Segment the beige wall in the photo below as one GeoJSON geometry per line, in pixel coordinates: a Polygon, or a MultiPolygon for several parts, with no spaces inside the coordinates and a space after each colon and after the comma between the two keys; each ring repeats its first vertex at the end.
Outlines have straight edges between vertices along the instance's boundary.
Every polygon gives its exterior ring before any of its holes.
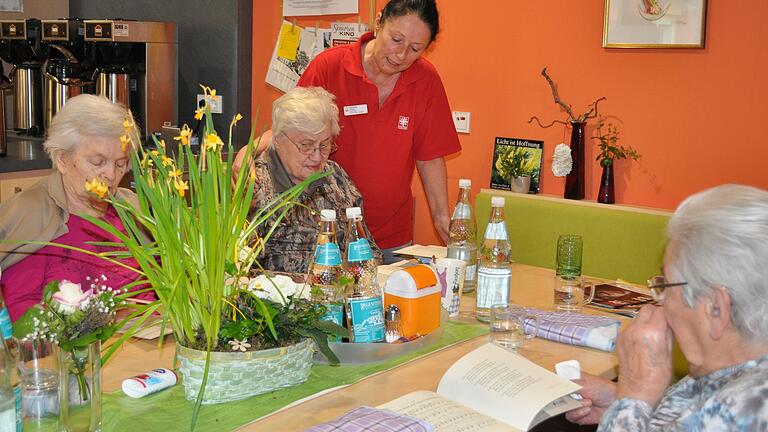
{"type": "Polygon", "coordinates": [[[23,12],[19,13],[13,12],[0,12],[0,19],[22,19],[27,18],[50,19],[65,18],[69,16],[69,0],[22,0],[23,12]]]}

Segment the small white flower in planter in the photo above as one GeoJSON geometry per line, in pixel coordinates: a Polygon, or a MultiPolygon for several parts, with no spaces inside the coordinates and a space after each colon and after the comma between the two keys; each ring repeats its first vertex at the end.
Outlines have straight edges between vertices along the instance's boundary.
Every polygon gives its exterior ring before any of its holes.
{"type": "Polygon", "coordinates": [[[246,341],[245,339],[241,341],[236,339],[228,342],[230,344],[233,351],[237,351],[239,350],[244,353],[247,349],[251,347],[251,344],[247,342],[246,341]]]}
{"type": "Polygon", "coordinates": [[[58,310],[62,313],[68,315],[72,314],[82,306],[87,305],[87,301],[93,294],[93,289],[83,292],[80,284],[76,284],[67,280],[63,280],[59,285],[59,291],[53,294],[52,298],[56,302],[58,310]]]}

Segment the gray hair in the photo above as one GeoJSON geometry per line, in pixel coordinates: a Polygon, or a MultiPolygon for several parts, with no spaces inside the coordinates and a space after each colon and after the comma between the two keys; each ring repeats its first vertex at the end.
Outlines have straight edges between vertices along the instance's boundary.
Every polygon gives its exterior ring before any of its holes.
{"type": "Polygon", "coordinates": [[[339,110],[334,101],[335,96],[321,87],[296,87],[274,101],[272,109],[272,132],[274,136],[291,131],[298,131],[310,134],[319,134],[330,124],[332,137],[336,137],[340,133],[339,120],[339,110]]]}
{"type": "Polygon", "coordinates": [[[82,94],[68,100],[62,109],[54,117],[48,130],[44,148],[56,169],[56,155],[60,153],[72,153],[85,137],[103,137],[119,139],[125,133],[123,122],[127,119],[135,124],[132,114],[123,105],[114,103],[104,97],[87,94],[82,94]]]}
{"type": "Polygon", "coordinates": [[[741,185],[722,185],[696,194],[685,200],[677,209],[669,222],[667,230],[671,248],[670,265],[675,273],[674,278],[681,277],[689,284],[683,286],[684,299],[691,308],[699,298],[710,296],[717,287],[724,287],[731,297],[732,307],[731,319],[742,336],[754,340],[768,340],[768,191],[741,185]]]}

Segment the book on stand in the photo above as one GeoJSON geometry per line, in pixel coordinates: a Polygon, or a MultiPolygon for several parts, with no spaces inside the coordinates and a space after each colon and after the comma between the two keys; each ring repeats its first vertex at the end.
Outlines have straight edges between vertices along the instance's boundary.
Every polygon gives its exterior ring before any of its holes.
{"type": "Polygon", "coordinates": [[[517,354],[491,344],[487,344],[467,354],[455,363],[442,377],[436,392],[426,391],[412,392],[378,407],[423,420],[431,424],[436,432],[454,432],[473,431],[477,432],[526,431],[550,417],[581,407],[580,403],[568,395],[581,388],[577,384],[560,377],[517,354]]]}
{"type": "Polygon", "coordinates": [[[540,187],[543,147],[544,141],[516,138],[496,137],[494,144],[494,152],[491,170],[491,177],[490,188],[511,191],[510,171],[514,165],[525,175],[530,175],[530,185],[527,193],[535,194],[540,191],[540,187]]]}

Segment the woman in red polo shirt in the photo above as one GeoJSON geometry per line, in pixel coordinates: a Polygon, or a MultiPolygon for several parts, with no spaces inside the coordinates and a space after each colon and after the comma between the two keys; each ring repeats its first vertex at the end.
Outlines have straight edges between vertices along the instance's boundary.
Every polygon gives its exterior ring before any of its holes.
{"type": "Polygon", "coordinates": [[[418,169],[427,197],[434,225],[443,241],[448,239],[449,214],[444,156],[461,150],[454,127],[445,90],[436,69],[422,55],[435,38],[439,29],[438,12],[434,0],[391,0],[376,17],[376,33],[366,33],[354,44],[330,48],[313,60],[298,82],[299,86],[321,86],[335,95],[340,114],[341,133],[337,139],[339,149],[331,158],[341,165],[358,186],[363,196],[366,222],[377,244],[382,248],[385,263],[392,260],[391,251],[411,243],[413,236],[413,199],[410,186],[414,168],[418,169]]]}

